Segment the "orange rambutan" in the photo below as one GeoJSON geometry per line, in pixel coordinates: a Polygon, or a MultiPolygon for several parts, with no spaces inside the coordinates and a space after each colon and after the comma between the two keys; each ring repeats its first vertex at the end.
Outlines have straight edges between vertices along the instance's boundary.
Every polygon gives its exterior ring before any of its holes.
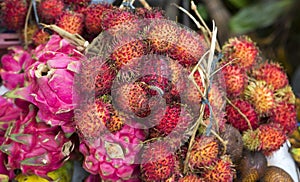
{"type": "Polygon", "coordinates": [[[79,35],[83,32],[84,20],[84,15],[82,14],[71,11],[64,11],[64,12],[61,16],[60,15],[56,21],[57,26],[58,26],[63,29],[72,34],[79,34],[79,35]]]}
{"type": "Polygon", "coordinates": [[[241,36],[239,37],[231,38],[226,42],[222,48],[222,52],[224,55],[224,60],[227,64],[227,62],[231,62],[243,68],[247,71],[255,65],[259,59],[259,50],[257,46],[255,44],[249,37],[245,36],[241,36]]]}
{"type": "Polygon", "coordinates": [[[62,15],[65,7],[63,0],[41,0],[38,5],[38,13],[41,18],[41,22],[48,24],[53,24],[58,17],[62,15]]]}

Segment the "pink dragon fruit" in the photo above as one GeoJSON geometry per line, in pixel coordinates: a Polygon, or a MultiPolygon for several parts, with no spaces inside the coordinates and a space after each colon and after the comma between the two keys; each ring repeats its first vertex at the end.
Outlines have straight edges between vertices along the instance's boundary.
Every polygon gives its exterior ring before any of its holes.
{"type": "Polygon", "coordinates": [[[61,126],[65,133],[70,134],[74,132],[75,130],[72,123],[73,111],[75,105],[73,101],[73,89],[74,75],[79,72],[80,63],[80,59],[84,56],[75,50],[75,47],[71,45],[64,40],[56,36],[52,36],[51,40],[47,44],[39,46],[34,52],[37,60],[28,70],[26,75],[29,82],[27,86],[16,90],[7,95],[11,97],[15,97],[23,99],[32,103],[39,108],[38,119],[53,126],[61,126]]]}
{"type": "Polygon", "coordinates": [[[6,130],[11,122],[14,121],[20,117],[20,115],[21,109],[19,108],[14,104],[12,99],[5,98],[1,96],[0,97],[0,109],[1,107],[0,114],[0,136],[3,136],[6,130]]]}
{"type": "Polygon", "coordinates": [[[34,63],[35,61],[31,56],[30,52],[26,51],[23,47],[19,46],[14,46],[16,47],[11,47],[9,48],[10,52],[9,53],[2,56],[1,60],[2,68],[0,68],[0,76],[2,77],[3,83],[4,86],[9,89],[14,89],[18,87],[23,87],[25,82],[25,76],[24,78],[25,71],[28,67],[34,63]]]}
{"type": "Polygon", "coordinates": [[[10,127],[6,132],[5,136],[4,141],[0,147],[1,151],[7,154],[8,156],[7,162],[6,166],[8,170],[20,169],[23,174],[35,174],[41,176],[46,176],[48,172],[55,170],[59,168],[68,160],[70,152],[73,150],[73,144],[70,140],[66,138],[64,134],[59,127],[52,127],[42,122],[39,123],[35,120],[37,108],[30,104],[28,110],[26,114],[21,114],[20,119],[13,123],[10,127]]]}
{"type": "Polygon", "coordinates": [[[141,143],[145,138],[145,134],[143,130],[135,128],[130,127],[126,124],[122,129],[112,134],[113,133],[106,134],[92,141],[83,140],[80,145],[80,151],[85,157],[83,164],[84,169],[94,175],[99,174],[101,178],[105,181],[139,181],[138,177],[139,173],[139,165],[137,159],[138,154],[141,148],[141,143]]]}

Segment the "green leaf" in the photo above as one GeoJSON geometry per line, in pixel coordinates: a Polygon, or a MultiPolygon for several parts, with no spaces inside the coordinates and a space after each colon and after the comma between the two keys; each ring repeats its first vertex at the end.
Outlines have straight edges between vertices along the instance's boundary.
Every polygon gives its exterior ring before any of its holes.
{"type": "Polygon", "coordinates": [[[248,5],[249,4],[249,0],[228,0],[230,3],[231,4],[237,8],[242,8],[248,5]]]}
{"type": "Polygon", "coordinates": [[[232,17],[229,23],[230,28],[233,33],[243,34],[258,28],[261,28],[266,27],[270,25],[275,22],[277,18],[281,15],[292,5],[293,1],[294,0],[281,0],[279,1],[273,2],[275,1],[261,2],[243,9],[239,11],[236,15],[232,17]]]}

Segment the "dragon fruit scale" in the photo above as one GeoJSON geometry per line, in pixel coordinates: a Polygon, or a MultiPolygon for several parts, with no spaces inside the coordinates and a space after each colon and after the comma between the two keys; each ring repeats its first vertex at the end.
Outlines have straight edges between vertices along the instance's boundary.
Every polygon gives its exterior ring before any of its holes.
{"type": "Polygon", "coordinates": [[[141,143],[145,138],[145,133],[142,129],[133,128],[125,124],[122,129],[114,133],[105,134],[92,141],[82,140],[79,151],[85,156],[83,164],[84,169],[93,174],[99,174],[102,180],[107,181],[126,181],[130,182],[139,181],[139,166],[137,158],[142,146],[141,143]]]}
{"type": "Polygon", "coordinates": [[[47,173],[51,171],[55,170],[61,167],[69,158],[70,153],[73,149],[73,145],[72,141],[66,138],[64,134],[59,127],[53,127],[42,122],[37,123],[36,118],[36,113],[37,108],[33,105],[29,105],[28,113],[21,115],[20,119],[13,123],[7,131],[6,130],[4,141],[0,147],[0,150],[8,155],[8,158],[6,166],[7,169],[10,170],[20,169],[23,174],[33,174],[41,176],[46,177],[47,173]]]}

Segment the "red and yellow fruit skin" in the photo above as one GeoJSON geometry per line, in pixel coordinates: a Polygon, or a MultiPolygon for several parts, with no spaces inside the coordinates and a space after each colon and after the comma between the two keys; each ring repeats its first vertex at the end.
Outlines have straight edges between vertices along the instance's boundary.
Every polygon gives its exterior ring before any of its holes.
{"type": "Polygon", "coordinates": [[[250,151],[258,151],[260,148],[260,140],[259,135],[260,137],[260,130],[258,129],[254,130],[250,130],[250,129],[248,130],[243,132],[242,137],[244,148],[250,151]]]}
{"type": "Polygon", "coordinates": [[[261,115],[269,115],[271,111],[276,105],[274,92],[274,88],[270,85],[269,85],[264,81],[260,80],[258,81],[250,81],[246,88],[244,92],[245,98],[247,100],[253,105],[257,113],[261,115]]]}
{"type": "Polygon", "coordinates": [[[200,169],[208,165],[212,164],[212,162],[216,159],[217,159],[219,151],[219,147],[217,142],[214,137],[210,136],[203,136],[205,135],[198,137],[195,140],[190,153],[189,164],[190,168],[196,170],[196,169],[200,169]]]}
{"type": "Polygon", "coordinates": [[[83,14],[78,13],[70,11],[65,11],[56,21],[57,26],[58,26],[63,29],[72,34],[82,34],[83,30],[84,22],[84,18],[83,14]]]}
{"type": "Polygon", "coordinates": [[[237,65],[227,65],[221,70],[224,77],[225,84],[226,88],[226,92],[228,96],[232,96],[233,97],[241,95],[247,83],[247,73],[241,68],[237,65]]]}
{"type": "Polygon", "coordinates": [[[282,67],[277,63],[273,62],[265,62],[267,63],[260,64],[258,68],[253,70],[252,73],[255,79],[258,80],[262,80],[266,81],[267,84],[272,85],[275,91],[276,90],[280,89],[288,85],[288,78],[282,67]]]}
{"type": "Polygon", "coordinates": [[[28,4],[26,0],[4,0],[1,4],[0,8],[1,12],[0,16],[1,20],[1,21],[6,28],[10,30],[18,30],[24,27],[25,23],[25,20],[28,9],[28,4]]]}
{"type": "Polygon", "coordinates": [[[88,6],[85,12],[85,20],[84,22],[86,30],[88,34],[97,35],[102,31],[102,23],[104,14],[112,10],[112,6],[107,4],[103,4],[99,3],[100,4],[92,4],[88,6]]]}
{"type": "Polygon", "coordinates": [[[203,179],[198,176],[194,174],[190,174],[188,175],[187,175],[183,177],[182,177],[177,181],[180,182],[205,182],[204,179],[203,179]]]}
{"type": "Polygon", "coordinates": [[[264,124],[260,125],[258,129],[260,132],[259,136],[260,144],[260,149],[266,156],[270,156],[272,153],[273,152],[277,150],[283,145],[287,138],[287,137],[282,128],[279,124],[273,123],[267,123],[269,124],[264,124]]]}
{"type": "Polygon", "coordinates": [[[242,132],[250,128],[249,124],[251,125],[252,129],[256,129],[259,125],[259,117],[257,113],[254,108],[248,101],[240,99],[236,99],[236,100],[231,101],[232,105],[231,104],[227,104],[226,107],[227,121],[240,131],[242,132]],[[245,118],[246,116],[247,120],[245,118]],[[249,121],[250,123],[247,122],[249,121]]]}
{"type": "Polygon", "coordinates": [[[63,0],[41,0],[38,5],[38,15],[40,16],[41,20],[41,22],[48,24],[50,24],[54,23],[57,18],[62,15],[65,7],[63,0]]]}
{"type": "Polygon", "coordinates": [[[259,50],[257,46],[255,44],[249,37],[245,36],[241,36],[239,37],[231,38],[226,42],[222,48],[222,52],[226,63],[231,62],[243,68],[247,71],[249,71],[259,60],[259,50]]]}
{"type": "Polygon", "coordinates": [[[141,171],[142,179],[147,182],[160,181],[166,180],[167,179],[172,176],[173,173],[175,172],[176,158],[175,156],[167,145],[166,146],[164,142],[155,142],[147,148],[144,149],[142,153],[142,158],[141,171]]]}
{"type": "Polygon", "coordinates": [[[278,103],[274,109],[272,110],[270,118],[270,122],[272,122],[280,124],[283,128],[284,132],[287,134],[291,133],[292,131],[296,129],[297,125],[296,109],[294,104],[290,104],[285,102],[280,102],[282,103],[278,103]]]}
{"type": "Polygon", "coordinates": [[[201,176],[206,182],[232,182],[235,177],[236,173],[236,172],[232,163],[229,156],[222,156],[222,157],[215,160],[213,162],[211,165],[205,168],[204,167],[204,171],[201,176]]]}
{"type": "Polygon", "coordinates": [[[34,45],[38,46],[39,45],[47,43],[50,38],[50,34],[44,30],[42,29],[41,29],[34,33],[32,40],[33,38],[33,41],[34,45]]]}

